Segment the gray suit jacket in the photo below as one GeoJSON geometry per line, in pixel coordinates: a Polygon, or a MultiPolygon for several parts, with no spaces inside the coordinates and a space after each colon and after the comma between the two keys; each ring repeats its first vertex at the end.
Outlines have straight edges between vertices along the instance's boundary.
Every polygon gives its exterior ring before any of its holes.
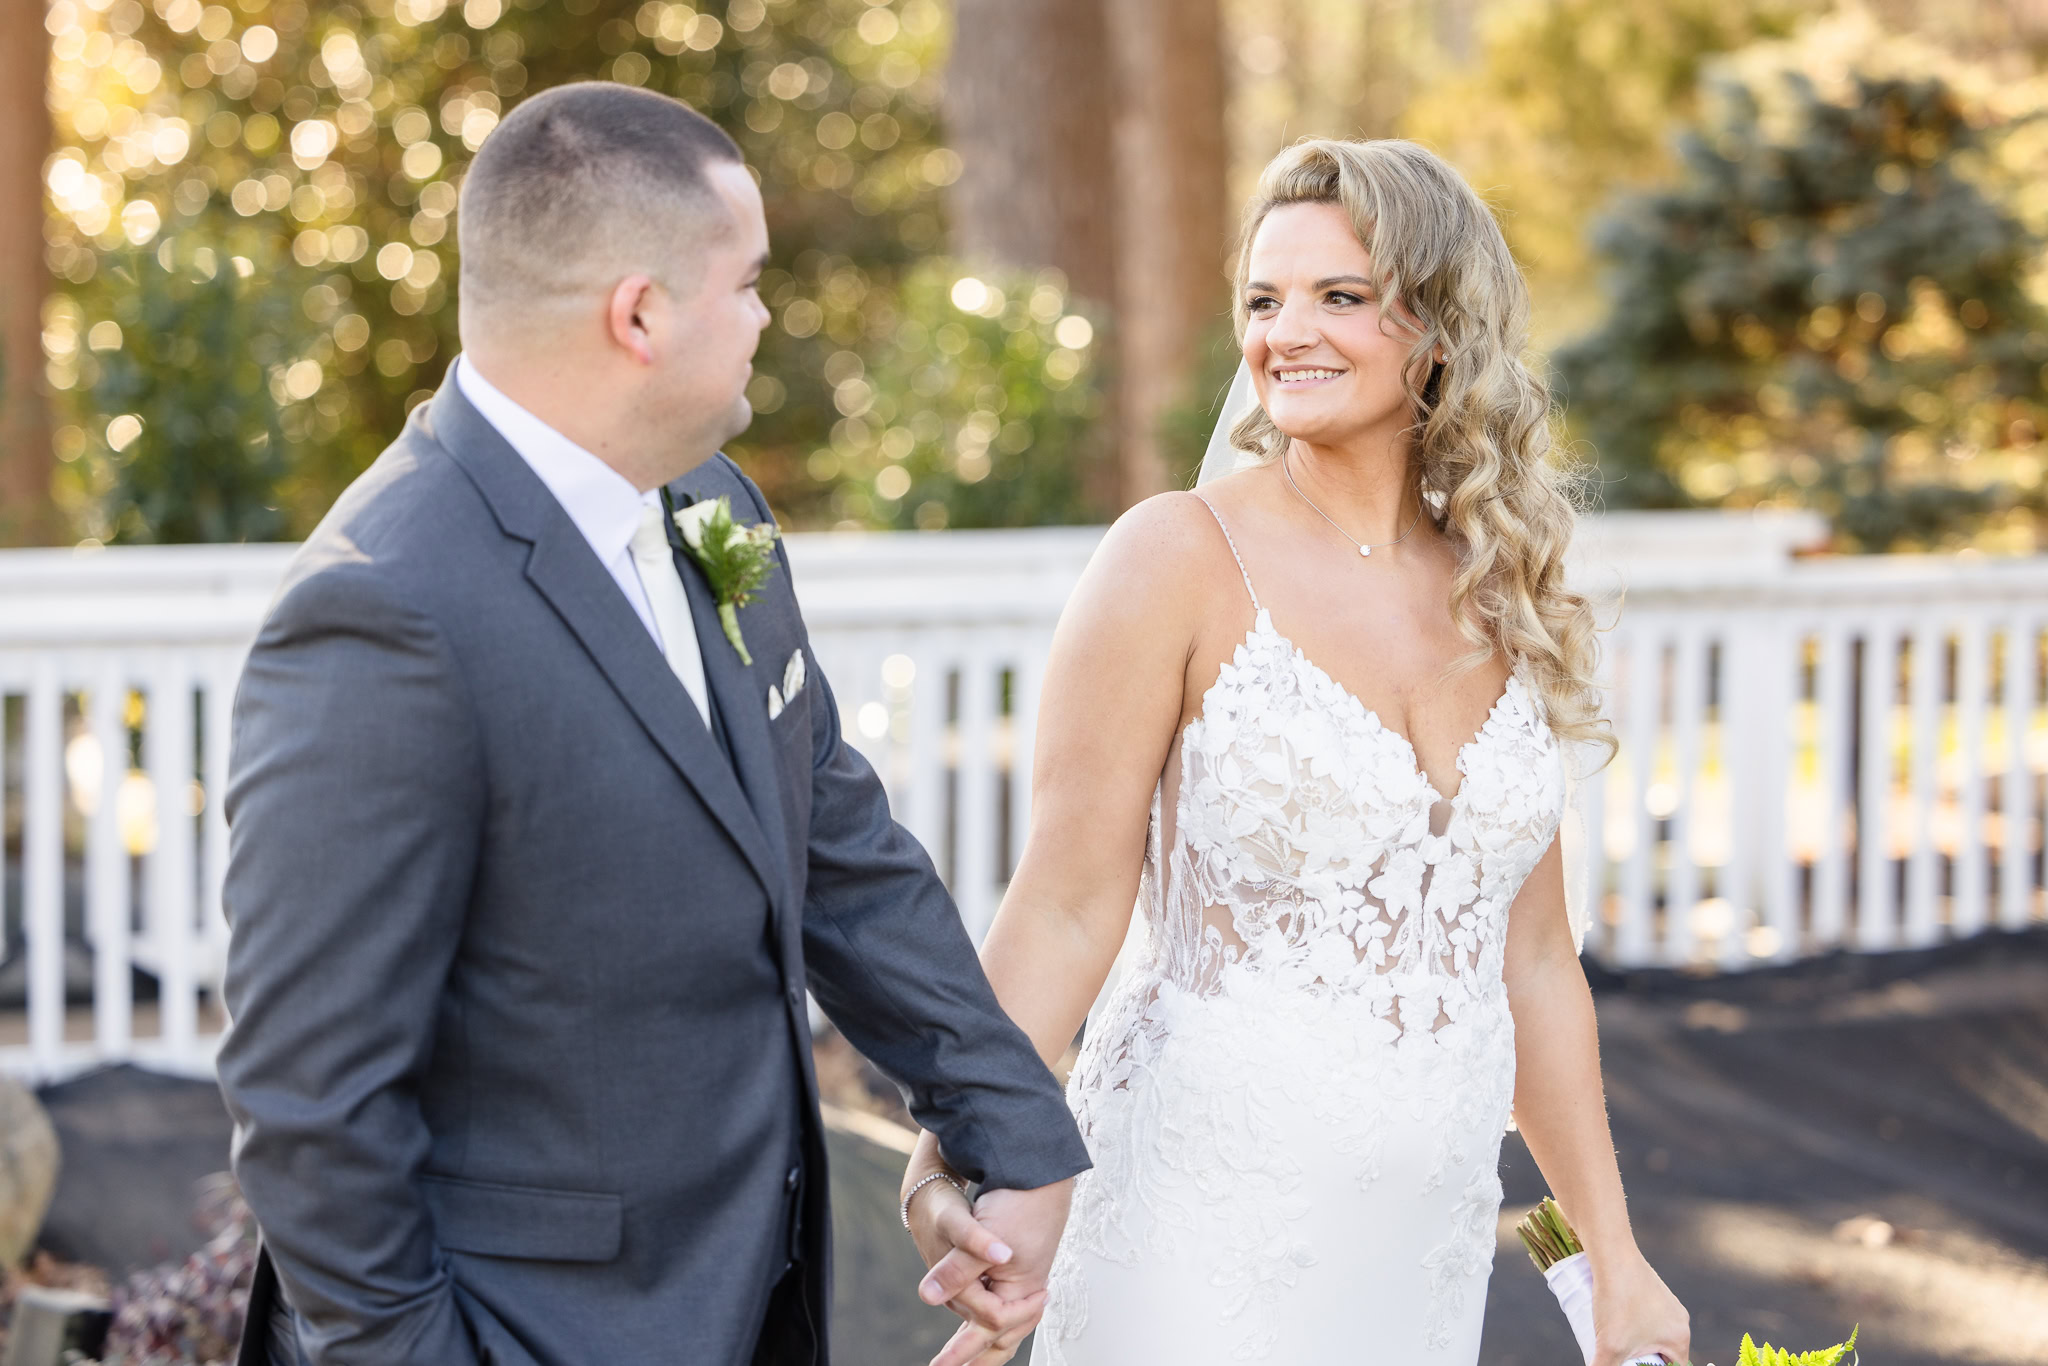
{"type": "MultiPolygon", "coordinates": [[[[994,1000],[952,904],[921,847],[891,819],[876,775],[847,744],[792,594],[787,562],[739,616],[755,665],[745,668],[718,628],[712,594],[693,560],[678,554],[723,735],[714,737],[617,586],[546,488],[449,378],[323,521],[294,562],[248,661],[235,702],[225,903],[233,927],[225,995],[234,1020],[218,1073],[238,1128],[234,1165],[268,1249],[248,1338],[262,1338],[263,1298],[280,1282],[309,1363],[420,1364],[745,1363],[771,1288],[795,1262],[820,1363],[829,1271],[825,1171],[803,989],[892,1078],[959,1167],[992,1185],[1029,1188],[1074,1175],[1088,1159],[1052,1077],[994,1000]],[[766,694],[794,651],[805,651],[809,684],[771,721],[766,694]]],[[[728,494],[740,519],[768,518],[757,489],[722,455],[670,488],[677,503],[728,494]]]]}

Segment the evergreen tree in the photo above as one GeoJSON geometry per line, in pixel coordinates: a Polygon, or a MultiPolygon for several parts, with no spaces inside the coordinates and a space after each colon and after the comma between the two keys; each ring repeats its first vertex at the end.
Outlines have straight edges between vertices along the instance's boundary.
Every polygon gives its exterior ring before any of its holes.
{"type": "Polygon", "coordinates": [[[1701,75],[1708,62],[1759,42],[1788,36],[1805,20],[1828,7],[1828,0],[1492,0],[1476,28],[1481,42],[1476,62],[1420,91],[1399,120],[1399,132],[1441,152],[1500,209],[1503,229],[1531,284],[1537,342],[1546,346],[1586,328],[1598,317],[1596,275],[1584,234],[1590,212],[1622,188],[1658,183],[1674,173],[1669,134],[1672,123],[1697,118],[1701,75]]]}
{"type": "Polygon", "coordinates": [[[1720,85],[1713,114],[1680,137],[1681,173],[1675,186],[1622,199],[1594,228],[1594,246],[1607,265],[1607,320],[1557,357],[1574,429],[1594,446],[1610,505],[1645,506],[1790,504],[1828,513],[1845,547],[1870,550],[1938,547],[1962,542],[1999,510],[2037,514],[2048,318],[2025,286],[2044,244],[1972,178],[2005,126],[1976,120],[1939,78],[1855,76],[1832,98],[1795,73],[1720,85]]]}

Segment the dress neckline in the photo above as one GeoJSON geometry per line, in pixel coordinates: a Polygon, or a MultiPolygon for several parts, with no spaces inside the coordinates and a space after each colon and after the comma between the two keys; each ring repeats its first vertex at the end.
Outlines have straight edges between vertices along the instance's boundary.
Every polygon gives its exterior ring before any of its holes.
{"type": "MultiPolygon", "coordinates": [[[[1519,673],[1511,670],[1501,692],[1472,736],[1457,749],[1453,757],[1453,767],[1461,776],[1456,792],[1445,796],[1422,767],[1413,744],[1404,733],[1386,724],[1377,712],[1308,655],[1290,637],[1279,631],[1272,621],[1270,611],[1261,605],[1256,608],[1254,625],[1246,630],[1242,643],[1249,643],[1262,635],[1289,652],[1295,661],[1350,705],[1358,720],[1369,723],[1373,732],[1387,737],[1406,755],[1406,765],[1435,802],[1449,801],[1455,810],[1466,791],[1465,762],[1467,754],[1481,746],[1521,684],[1519,673]]],[[[1182,729],[1183,744],[1188,730],[1208,717],[1211,698],[1227,679],[1222,674],[1203,696],[1201,707],[1182,729]]]]}

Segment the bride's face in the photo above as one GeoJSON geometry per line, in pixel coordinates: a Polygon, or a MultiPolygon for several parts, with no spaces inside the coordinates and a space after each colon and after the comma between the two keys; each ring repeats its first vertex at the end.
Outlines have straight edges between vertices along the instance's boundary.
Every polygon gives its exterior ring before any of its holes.
{"type": "Polygon", "coordinates": [[[1284,435],[1320,446],[1337,446],[1372,432],[1405,427],[1413,415],[1401,372],[1409,363],[1415,329],[1394,316],[1383,318],[1373,263],[1341,207],[1328,204],[1292,204],[1268,212],[1253,239],[1244,301],[1248,317],[1242,348],[1262,407],[1284,435]]]}

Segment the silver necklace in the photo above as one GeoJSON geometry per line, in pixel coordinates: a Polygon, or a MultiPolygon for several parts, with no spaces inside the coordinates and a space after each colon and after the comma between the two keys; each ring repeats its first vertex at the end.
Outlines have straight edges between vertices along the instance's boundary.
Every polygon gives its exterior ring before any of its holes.
{"type": "Polygon", "coordinates": [[[1419,522],[1422,509],[1418,499],[1418,512],[1407,529],[1393,540],[1376,546],[1363,543],[1354,538],[1332,519],[1301,490],[1293,477],[1286,453],[1282,455],[1283,475],[1297,496],[1312,510],[1348,541],[1354,545],[1362,556],[1369,557],[1375,548],[1386,548],[1403,541],[1419,522]]]}

